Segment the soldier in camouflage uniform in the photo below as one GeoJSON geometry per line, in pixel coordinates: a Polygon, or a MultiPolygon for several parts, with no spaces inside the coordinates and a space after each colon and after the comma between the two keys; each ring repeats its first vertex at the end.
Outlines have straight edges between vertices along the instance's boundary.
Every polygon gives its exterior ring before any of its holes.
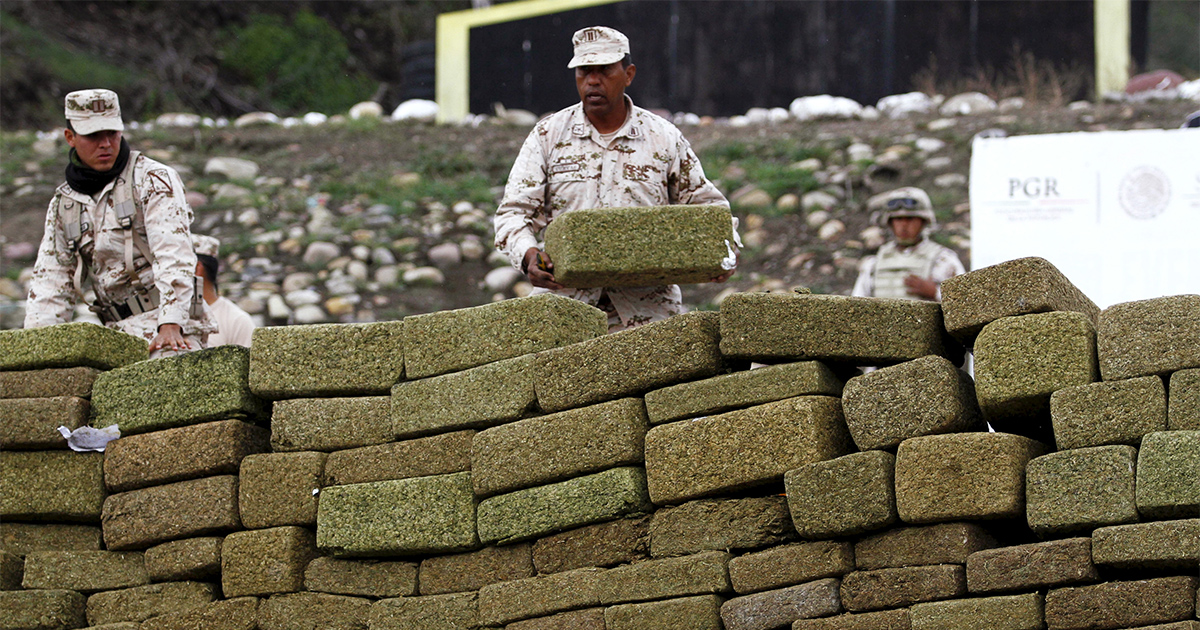
{"type": "MultiPolygon", "coordinates": [[[[609,331],[637,326],[684,312],[679,286],[568,289],[554,281],[553,263],[540,247],[537,235],[557,216],[577,209],[688,204],[728,205],[728,201],[705,176],[700,162],[679,130],[662,118],[634,105],[624,91],[635,77],[636,67],[630,63],[628,38],[608,27],[588,27],[573,34],[574,56],[567,67],[574,69],[581,102],[541,120],[526,139],[515,162],[495,218],[495,247],[507,255],[514,266],[527,274],[537,293],[552,291],[596,306],[609,313],[609,331]]],[[[721,281],[733,275],[731,270],[717,280],[721,281]]],[[[734,218],[734,234],[737,241],[737,222],[734,218]]]]}
{"type": "Polygon", "coordinates": [[[876,196],[868,201],[868,210],[884,210],[883,219],[893,233],[894,240],[884,244],[876,255],[864,258],[852,295],[863,297],[880,297],[917,300],[940,301],[940,284],[949,278],[964,273],[964,266],[953,251],[934,242],[926,237],[928,231],[935,226],[935,218],[928,194],[919,188],[905,187],[876,196]]]}
{"type": "Polygon", "coordinates": [[[89,277],[97,300],[90,307],[106,326],[148,340],[151,357],[168,356],[202,348],[215,324],[196,287],[196,260],[188,232],[193,216],[177,171],[130,149],[122,137],[123,125],[116,93],[97,89],[72,92],[66,96],[67,142],[72,148],[65,182],[57,190],[48,208],[44,234],[29,291],[24,327],[33,328],[71,321],[76,297],[83,295],[83,281],[89,277]]]}

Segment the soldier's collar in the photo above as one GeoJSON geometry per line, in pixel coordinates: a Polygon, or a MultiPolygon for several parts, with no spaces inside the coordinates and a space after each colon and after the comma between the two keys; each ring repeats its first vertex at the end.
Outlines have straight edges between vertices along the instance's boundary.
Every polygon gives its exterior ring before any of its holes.
{"type": "MultiPolygon", "coordinates": [[[[615,137],[641,138],[645,134],[642,130],[642,118],[635,110],[631,97],[624,95],[629,114],[626,121],[616,133],[615,137]]],[[[576,116],[576,120],[571,128],[572,134],[581,138],[590,137],[595,130],[598,136],[599,133],[587,118],[580,103],[576,116]]]]}

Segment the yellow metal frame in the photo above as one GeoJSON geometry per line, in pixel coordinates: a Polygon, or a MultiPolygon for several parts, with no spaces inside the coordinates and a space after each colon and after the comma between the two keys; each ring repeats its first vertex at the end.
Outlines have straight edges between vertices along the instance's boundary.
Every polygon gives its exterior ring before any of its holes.
{"type": "Polygon", "coordinates": [[[1094,0],[1095,66],[1095,99],[1100,100],[1106,92],[1123,91],[1128,81],[1132,65],[1131,48],[1130,0],[1094,0]]]}
{"type": "Polygon", "coordinates": [[[437,16],[436,44],[435,97],[439,107],[438,122],[457,122],[469,115],[469,31],[473,27],[500,23],[593,6],[618,2],[623,0],[522,0],[486,8],[444,13],[437,16]]]}

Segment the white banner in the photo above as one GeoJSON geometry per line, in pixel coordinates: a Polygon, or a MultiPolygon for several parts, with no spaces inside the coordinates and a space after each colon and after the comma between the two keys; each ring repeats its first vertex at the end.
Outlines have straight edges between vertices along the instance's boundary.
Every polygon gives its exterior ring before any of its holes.
{"type": "Polygon", "coordinates": [[[1101,308],[1122,302],[1189,293],[1200,293],[1200,128],[1035,135],[1004,138],[978,138],[974,141],[970,173],[971,241],[971,270],[1026,256],[1039,256],[1050,261],[1101,308]]]}

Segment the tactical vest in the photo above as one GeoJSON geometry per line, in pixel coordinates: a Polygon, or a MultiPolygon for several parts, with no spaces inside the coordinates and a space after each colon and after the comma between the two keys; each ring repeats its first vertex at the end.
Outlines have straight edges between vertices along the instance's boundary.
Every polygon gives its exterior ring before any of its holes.
{"type": "Polygon", "coordinates": [[[874,297],[893,298],[916,300],[921,299],[909,293],[904,283],[906,277],[913,275],[923,278],[930,278],[933,264],[940,250],[939,246],[924,238],[919,244],[901,252],[895,242],[889,242],[881,246],[876,257],[874,284],[874,297]]]}
{"type": "MultiPolygon", "coordinates": [[[[122,320],[157,308],[160,302],[159,292],[154,283],[152,268],[155,257],[144,235],[144,212],[140,196],[136,193],[134,179],[135,166],[141,154],[137,151],[131,151],[126,167],[117,178],[112,188],[97,200],[96,209],[101,213],[110,195],[118,223],[124,232],[124,275],[130,286],[130,296],[108,296],[98,282],[91,281],[98,301],[88,307],[105,323],[122,320]]],[[[96,271],[92,269],[92,254],[95,244],[95,227],[89,212],[84,205],[63,195],[59,195],[57,213],[62,226],[67,248],[76,260],[76,269],[72,277],[75,290],[80,296],[84,294],[83,282],[89,274],[94,276],[96,271]]],[[[202,313],[202,279],[197,276],[190,315],[197,319],[202,313]]]]}

